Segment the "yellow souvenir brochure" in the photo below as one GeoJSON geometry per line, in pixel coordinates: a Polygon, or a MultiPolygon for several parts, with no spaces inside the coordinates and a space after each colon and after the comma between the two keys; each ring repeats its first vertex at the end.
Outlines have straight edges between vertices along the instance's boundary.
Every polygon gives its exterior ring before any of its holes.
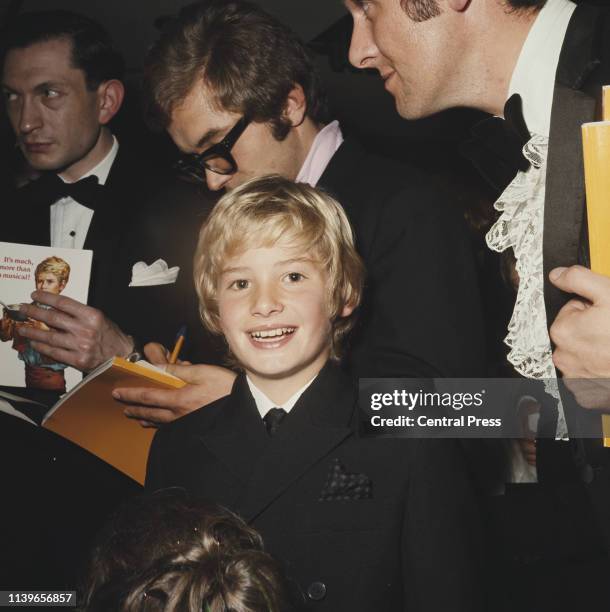
{"type": "Polygon", "coordinates": [[[43,421],[42,426],[68,439],[102,459],[141,484],[144,483],[147,457],[155,430],[142,427],[137,421],[127,418],[123,413],[125,406],[112,397],[112,389],[120,387],[134,387],[179,388],[185,385],[184,381],[142,361],[135,363],[116,357],[98,367],[56,404],[43,421]]]}
{"type": "MultiPolygon", "coordinates": [[[[582,126],[583,146],[589,242],[591,267],[594,272],[610,276],[610,117],[610,87],[606,85],[603,89],[603,121],[587,123],[582,126]]],[[[610,415],[602,415],[602,422],[604,437],[604,446],[610,447],[610,415]]]]}

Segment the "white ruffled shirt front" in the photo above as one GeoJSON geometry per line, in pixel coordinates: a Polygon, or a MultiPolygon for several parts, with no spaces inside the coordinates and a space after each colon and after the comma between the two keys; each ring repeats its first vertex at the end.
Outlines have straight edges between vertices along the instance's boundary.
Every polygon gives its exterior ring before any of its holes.
{"type": "Polygon", "coordinates": [[[499,252],[513,248],[519,281],[517,298],[505,341],[510,349],[508,360],[520,374],[529,378],[544,379],[547,392],[558,400],[558,420],[556,434],[558,438],[567,438],[567,428],[558,390],[547,324],[544,297],[543,243],[546,168],[551,110],[555,75],[563,42],[569,21],[576,5],[568,0],[548,0],[534,22],[523,47],[511,79],[509,97],[515,93],[521,95],[525,120],[532,137],[523,148],[523,154],[532,166],[526,171],[520,171],[493,206],[502,214],[486,235],[488,247],[499,252]]]}
{"type": "Polygon", "coordinates": [[[493,251],[501,252],[512,247],[515,257],[519,283],[516,301],[505,342],[509,347],[508,360],[520,374],[527,378],[544,379],[546,392],[558,400],[558,418],[556,434],[557,438],[567,438],[567,427],[558,389],[547,324],[544,295],[543,252],[543,230],[546,166],[548,147],[548,137],[534,135],[523,148],[523,154],[532,166],[525,173],[520,171],[493,206],[502,214],[486,235],[487,244],[493,251]]]}
{"type": "Polygon", "coordinates": [[[520,171],[493,206],[502,214],[486,236],[488,247],[500,253],[512,247],[516,260],[516,268],[519,278],[518,294],[505,341],[510,348],[508,359],[518,372],[528,378],[547,378],[555,376],[547,327],[543,288],[543,254],[542,247],[546,162],[549,139],[535,134],[522,151],[532,166],[525,173],[520,171]]]}

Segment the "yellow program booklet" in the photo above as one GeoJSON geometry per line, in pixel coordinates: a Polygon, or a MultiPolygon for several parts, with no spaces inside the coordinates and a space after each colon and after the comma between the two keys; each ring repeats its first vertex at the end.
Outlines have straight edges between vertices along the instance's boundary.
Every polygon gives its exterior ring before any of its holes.
{"type": "MultiPolygon", "coordinates": [[[[591,268],[594,272],[610,276],[610,131],[610,86],[604,86],[602,92],[602,99],[603,121],[587,123],[582,125],[584,171],[586,192],[586,204],[588,225],[590,260],[591,268]]],[[[610,447],[610,415],[602,415],[602,423],[605,447],[610,447]]]]}
{"type": "Polygon", "coordinates": [[[144,483],[148,453],[155,430],[142,427],[137,421],[127,418],[123,413],[125,406],[113,398],[112,389],[120,387],[136,387],[179,388],[185,385],[184,381],[144,361],[132,363],[118,356],[101,365],[84,378],[80,383],[58,401],[44,418],[41,426],[54,432],[87,450],[140,483],[144,483]]]}

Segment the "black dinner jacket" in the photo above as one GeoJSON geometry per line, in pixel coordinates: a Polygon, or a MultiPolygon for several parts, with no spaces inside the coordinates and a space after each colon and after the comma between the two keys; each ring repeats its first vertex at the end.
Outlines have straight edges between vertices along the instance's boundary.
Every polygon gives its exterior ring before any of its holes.
{"type": "Polygon", "coordinates": [[[267,434],[244,376],[239,376],[230,395],[176,421],[156,432],[148,462],[146,487],[152,490],[177,485],[237,512],[262,534],[267,550],[285,563],[287,574],[298,583],[311,609],[332,611],[459,610],[471,612],[479,607],[474,583],[479,557],[478,517],[459,454],[452,440],[420,441],[358,437],[354,387],[349,379],[334,366],[327,365],[298,401],[272,439],[267,434]],[[370,484],[371,498],[357,499],[349,491],[330,500],[320,501],[332,468],[338,463],[345,473],[362,477],[370,484]]]}
{"type": "Polygon", "coordinates": [[[374,377],[411,376],[432,377],[471,377],[484,375],[484,344],[480,298],[470,240],[458,207],[451,197],[434,179],[413,167],[367,153],[357,142],[347,139],[333,156],[318,184],[342,204],[355,231],[358,249],[367,267],[366,293],[352,345],[351,362],[355,375],[374,377]]]}
{"type": "MultiPolygon", "coordinates": [[[[550,327],[561,307],[572,297],[555,288],[548,279],[548,274],[554,267],[580,264],[589,266],[589,259],[581,127],[583,123],[601,119],[601,85],[610,84],[610,12],[594,6],[579,5],[575,10],[566,33],[557,69],[552,109],[546,184],[543,248],[547,321],[550,327]]],[[[575,474],[584,484],[605,536],[607,550],[610,548],[610,450],[603,448],[601,439],[578,439],[578,430],[572,415],[581,408],[571,405],[570,397],[565,397],[564,402],[567,423],[572,439],[570,447],[575,474]]],[[[552,461],[547,461],[543,450],[554,447],[545,440],[538,451],[539,459],[550,478],[561,479],[552,461]]]]}
{"type": "Polygon", "coordinates": [[[564,40],[557,70],[552,108],[546,180],[544,230],[544,252],[545,298],[548,325],[552,324],[558,312],[570,297],[553,286],[548,279],[548,273],[555,267],[589,263],[586,217],[581,124],[601,119],[600,106],[601,85],[610,84],[610,11],[583,4],[575,9],[564,40]]]}

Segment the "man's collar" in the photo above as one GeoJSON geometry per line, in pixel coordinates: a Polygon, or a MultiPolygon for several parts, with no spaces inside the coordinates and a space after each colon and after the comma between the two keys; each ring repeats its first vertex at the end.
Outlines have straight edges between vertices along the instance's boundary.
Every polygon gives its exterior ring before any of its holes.
{"type": "Polygon", "coordinates": [[[333,121],[322,129],[316,136],[296,179],[296,182],[305,183],[315,187],[330,161],[343,141],[343,136],[338,121],[333,121]]]}
{"type": "Polygon", "coordinates": [[[521,51],[510,82],[508,97],[516,93],[520,94],[523,102],[523,113],[530,133],[548,137],[550,129],[550,120],[556,72],[561,50],[570,19],[577,5],[569,0],[547,0],[545,6],[541,9],[532,26],[521,51]]]}
{"type": "MultiPolygon", "coordinates": [[[[119,145],[118,141],[114,135],[112,135],[113,141],[111,148],[104,158],[95,166],[90,170],[76,180],[80,180],[92,176],[97,176],[99,185],[104,185],[106,182],[115,159],[118,153],[119,145]]],[[[58,176],[65,182],[66,182],[61,175],[58,176]]]]}

